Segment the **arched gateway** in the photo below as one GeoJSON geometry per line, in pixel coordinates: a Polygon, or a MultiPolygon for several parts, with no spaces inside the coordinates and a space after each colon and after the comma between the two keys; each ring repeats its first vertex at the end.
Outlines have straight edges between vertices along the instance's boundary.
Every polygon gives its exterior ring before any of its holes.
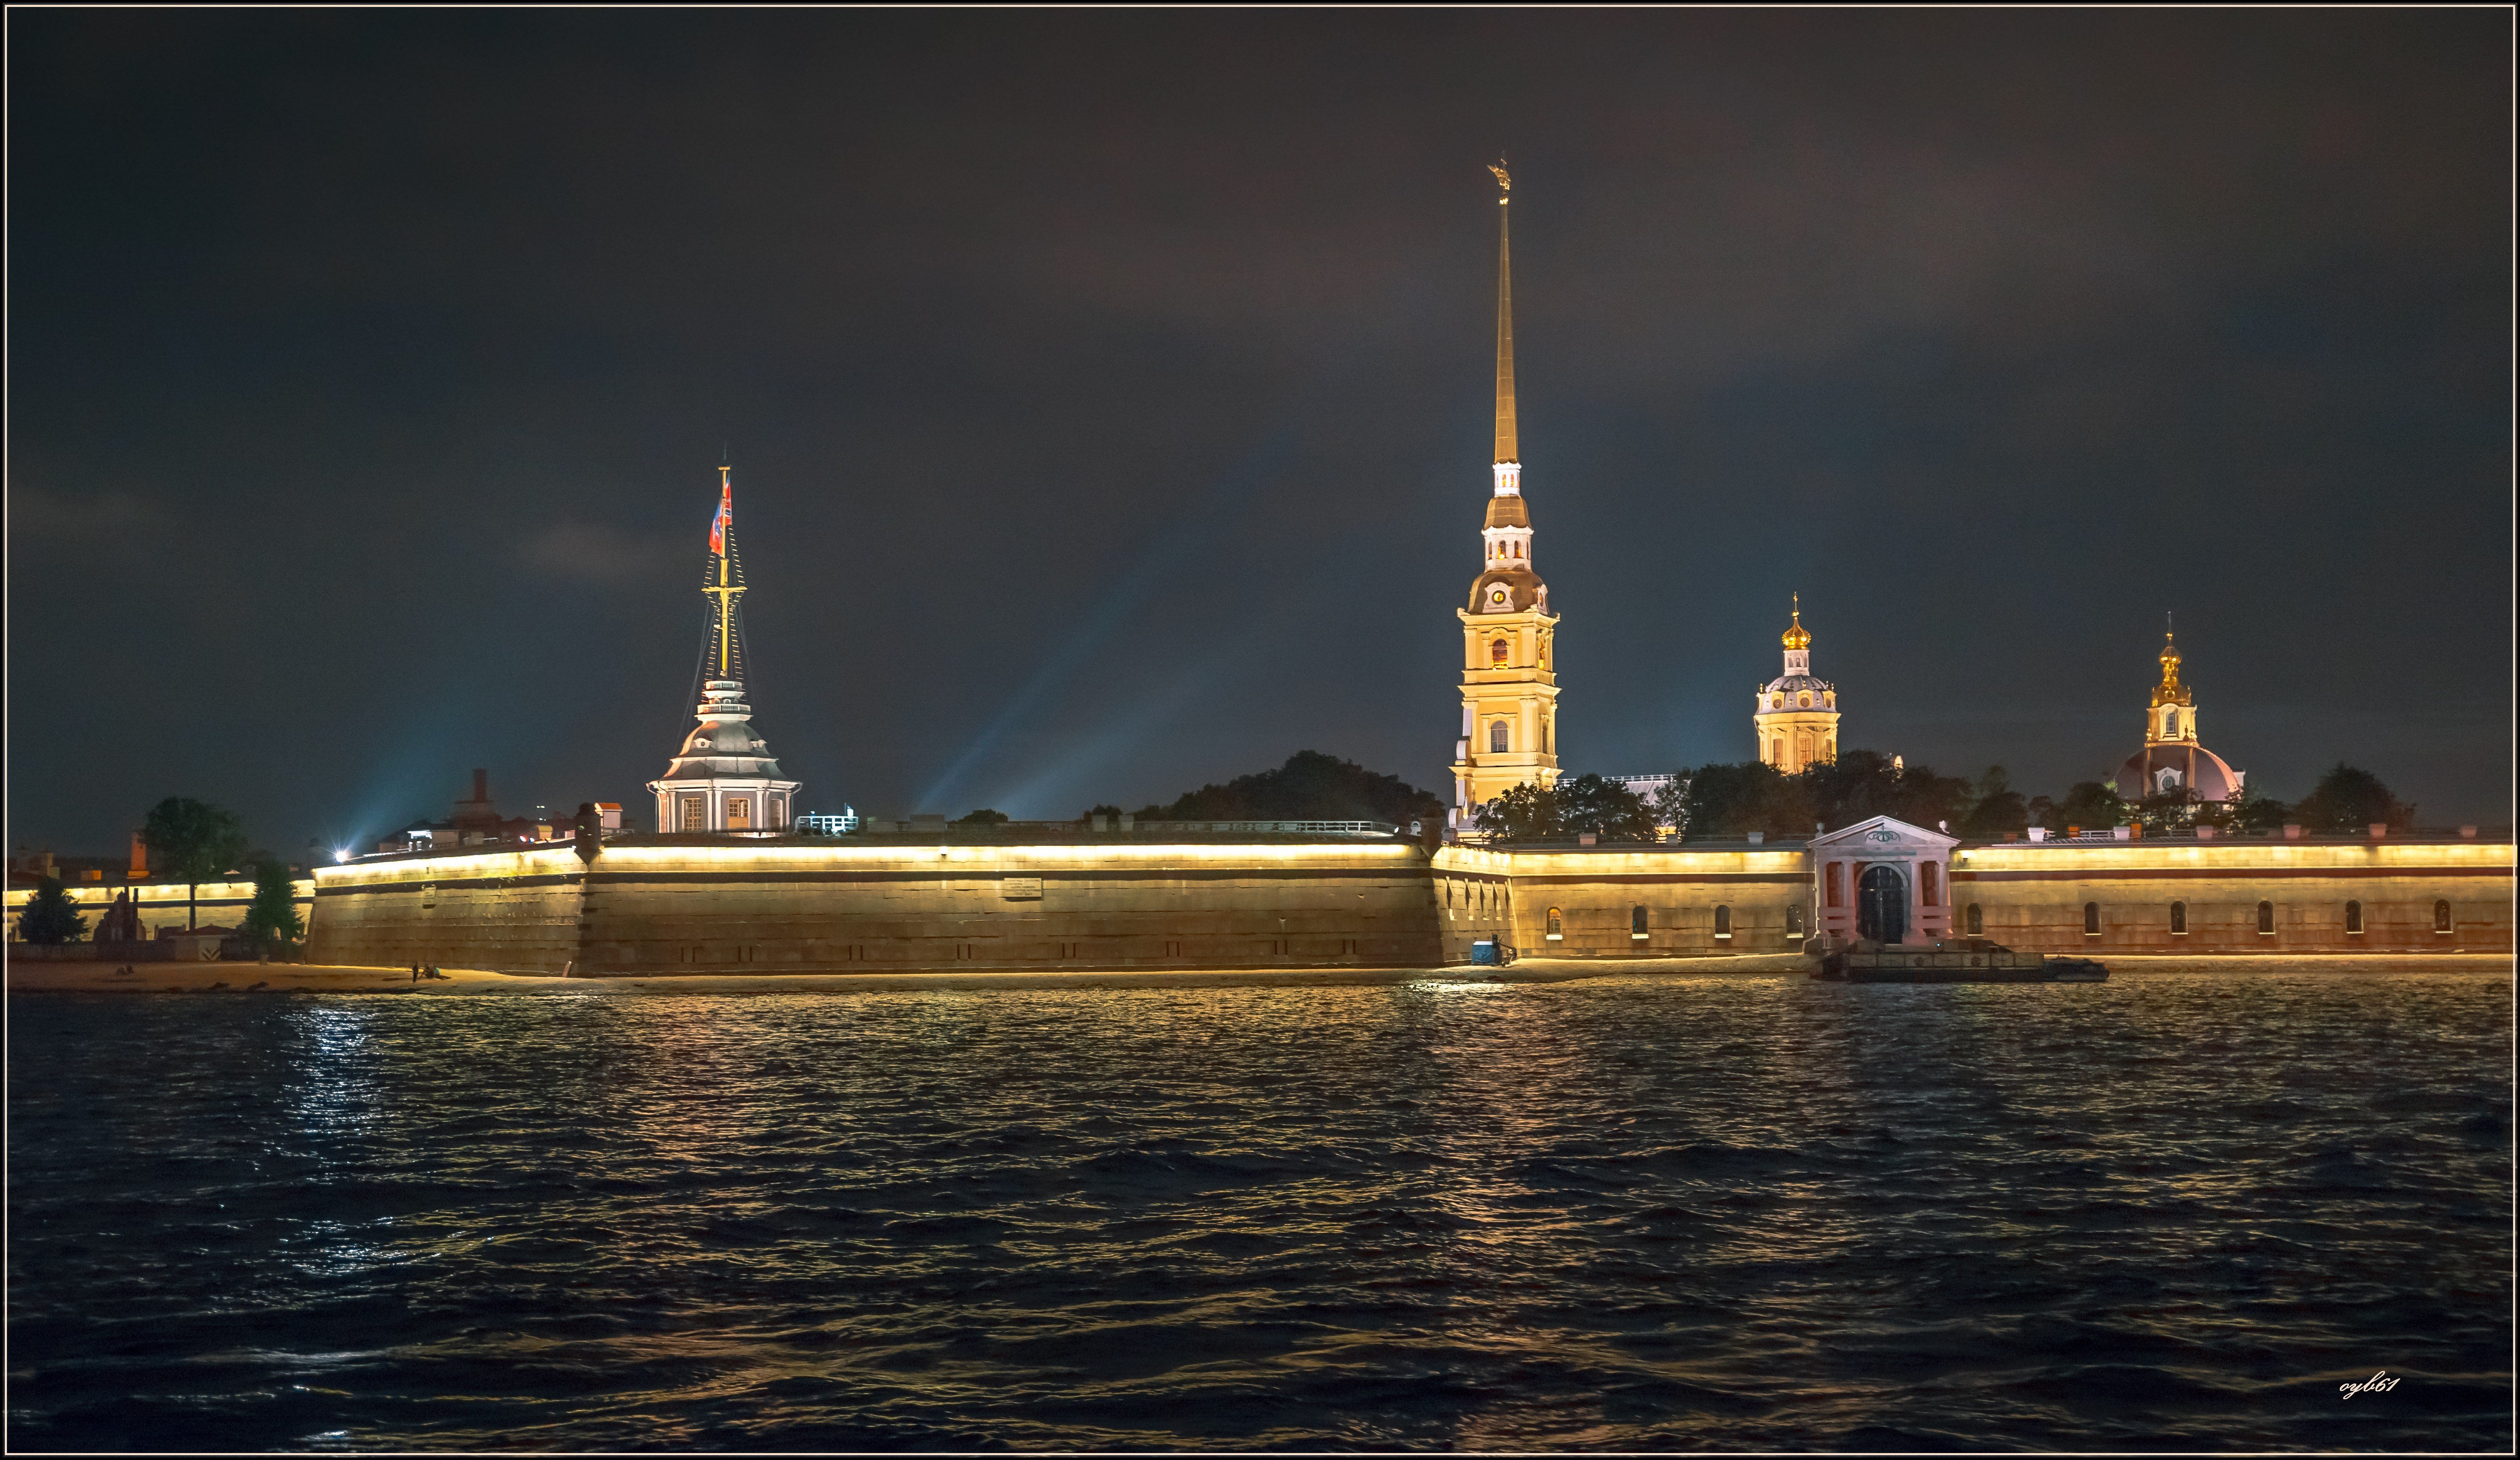
{"type": "Polygon", "coordinates": [[[1860,888],[1857,927],[1858,937],[1897,944],[1904,940],[1907,932],[1908,892],[1906,882],[1896,866],[1876,864],[1864,871],[1860,888]]]}

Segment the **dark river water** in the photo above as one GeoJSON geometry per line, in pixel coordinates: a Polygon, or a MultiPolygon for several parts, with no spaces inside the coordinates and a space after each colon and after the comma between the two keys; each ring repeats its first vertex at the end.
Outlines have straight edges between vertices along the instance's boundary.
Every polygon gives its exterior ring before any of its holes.
{"type": "Polygon", "coordinates": [[[1852,987],[1740,975],[1522,984],[649,996],[15,996],[9,1000],[9,1438],[14,1448],[1915,1447],[2508,1447],[2512,1440],[2512,1008],[2510,974],[2354,974],[2126,972],[2096,987],[1852,987]],[[2387,1370],[2398,1386],[2346,1398],[2338,1386],[2387,1370]]]}

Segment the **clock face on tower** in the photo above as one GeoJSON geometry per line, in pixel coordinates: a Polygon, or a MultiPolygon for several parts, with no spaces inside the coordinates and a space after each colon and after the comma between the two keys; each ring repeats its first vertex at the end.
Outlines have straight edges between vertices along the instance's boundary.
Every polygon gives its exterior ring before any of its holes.
{"type": "Polygon", "coordinates": [[[1491,604],[1502,606],[1508,602],[1508,594],[1506,590],[1500,588],[1492,590],[1491,597],[1491,604]]]}

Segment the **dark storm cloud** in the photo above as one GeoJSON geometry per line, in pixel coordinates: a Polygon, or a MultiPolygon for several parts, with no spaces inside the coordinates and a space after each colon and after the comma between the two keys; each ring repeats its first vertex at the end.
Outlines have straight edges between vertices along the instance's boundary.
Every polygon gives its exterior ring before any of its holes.
{"type": "Polygon", "coordinates": [[[1774,672],[1785,593],[1804,592],[1818,667],[1844,691],[1847,741],[2048,789],[2110,766],[2134,744],[2162,610],[2177,608],[2208,743],[2284,796],[2340,755],[2371,765],[2434,816],[2502,818],[2509,795],[2508,17],[2491,12],[1401,15],[172,13],[12,12],[12,838],[99,846],[169,791],[231,801],[277,846],[438,809],[478,763],[510,805],[640,798],[678,735],[699,626],[694,580],[722,442],[734,449],[761,724],[814,804],[908,808],[924,794],[1037,815],[1165,796],[1318,746],[1438,788],[1457,720],[1455,606],[1475,565],[1486,450],[1493,209],[1480,162],[1512,152],[1526,478],[1561,632],[1569,767],[1637,770],[1749,754],[1747,687],[1774,672]],[[33,773],[67,682],[103,779],[33,773]]]}

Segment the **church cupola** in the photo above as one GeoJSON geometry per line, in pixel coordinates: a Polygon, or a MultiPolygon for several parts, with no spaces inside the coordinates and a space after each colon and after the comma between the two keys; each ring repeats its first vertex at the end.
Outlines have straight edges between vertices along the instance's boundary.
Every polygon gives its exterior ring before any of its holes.
{"type": "Polygon", "coordinates": [[[1502,163],[1492,167],[1500,190],[1500,260],[1496,300],[1495,448],[1492,487],[1482,528],[1482,567],[1458,616],[1463,625],[1462,717],[1453,765],[1455,796],[1450,818],[1456,830],[1467,830],[1473,810],[1503,792],[1524,784],[1553,785],[1558,775],[1552,636],[1558,621],[1533,562],[1533,528],[1521,487],[1513,354],[1508,210],[1511,179],[1502,163]]]}
{"type": "Polygon", "coordinates": [[[2166,627],[2164,645],[2158,655],[2161,677],[2151,692],[2143,749],[2124,761],[2113,778],[2120,796],[2130,800],[2168,795],[2182,795],[2195,801],[2226,801],[2239,797],[2245,776],[2200,745],[2194,693],[2181,677],[2182,659],[2172,631],[2166,627]]]}
{"type": "Polygon", "coordinates": [[[781,768],[751,722],[751,707],[745,703],[743,641],[740,606],[746,589],[734,533],[730,467],[721,467],[721,499],[709,531],[709,551],[702,591],[707,604],[701,696],[695,711],[698,724],[688,735],[663,777],[648,785],[656,798],[658,832],[779,832],[791,824],[793,798],[800,783],[782,778],[781,768]]]}
{"type": "Polygon", "coordinates": [[[1787,774],[1797,774],[1815,764],[1836,760],[1839,713],[1833,685],[1810,674],[1811,633],[1799,621],[1799,593],[1793,596],[1792,622],[1782,635],[1783,674],[1757,689],[1754,704],[1754,722],[1760,760],[1787,774]]]}

